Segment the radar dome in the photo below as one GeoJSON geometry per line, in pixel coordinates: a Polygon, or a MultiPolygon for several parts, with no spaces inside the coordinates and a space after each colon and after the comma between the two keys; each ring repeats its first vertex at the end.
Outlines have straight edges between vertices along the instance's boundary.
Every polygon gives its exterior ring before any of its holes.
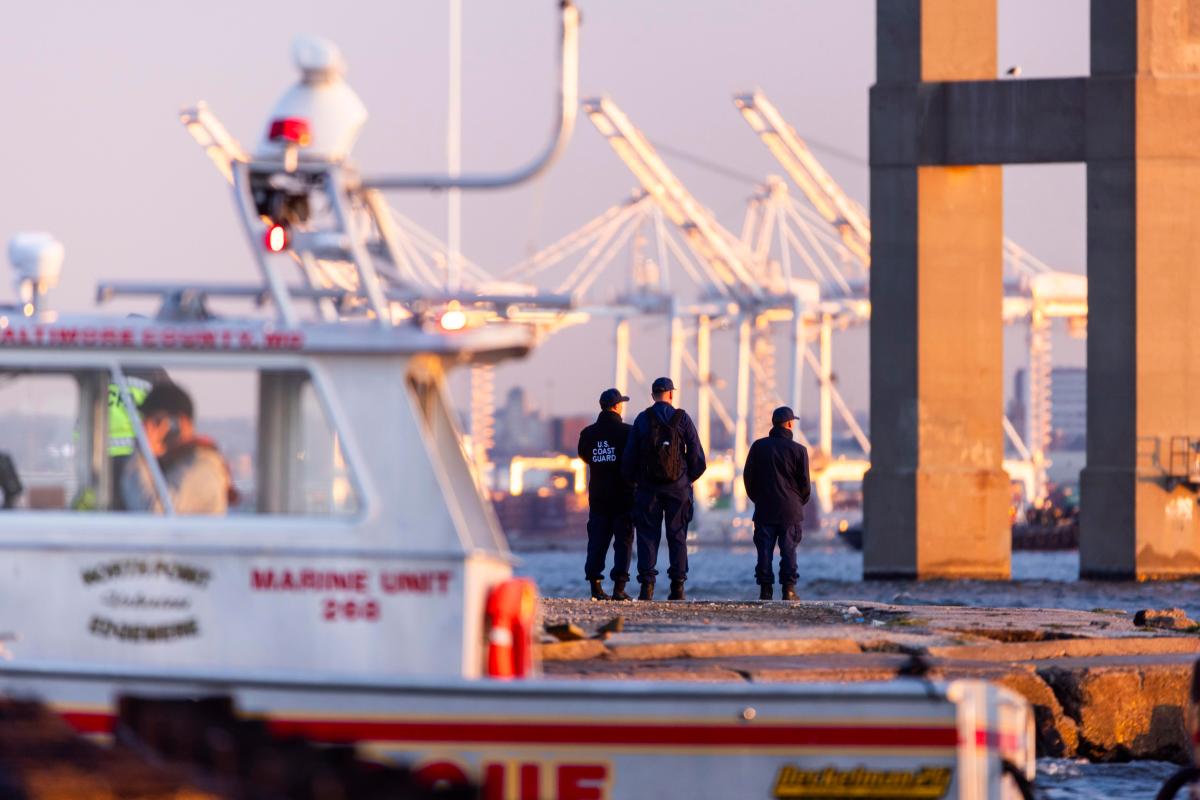
{"type": "Polygon", "coordinates": [[[302,73],[306,81],[321,80],[328,80],[345,75],[345,63],[338,47],[329,40],[314,35],[300,35],[295,38],[292,45],[293,60],[302,73]]]}
{"type": "Polygon", "coordinates": [[[29,281],[37,284],[44,290],[52,287],[57,284],[65,254],[63,245],[47,232],[27,232],[16,234],[9,240],[8,255],[18,282],[29,281]]]}

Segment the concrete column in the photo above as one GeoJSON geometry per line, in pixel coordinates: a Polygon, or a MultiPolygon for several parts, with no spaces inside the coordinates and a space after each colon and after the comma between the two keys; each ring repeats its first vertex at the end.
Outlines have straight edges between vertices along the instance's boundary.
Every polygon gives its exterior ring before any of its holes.
{"type": "Polygon", "coordinates": [[[1002,177],[1000,166],[919,166],[920,82],[992,79],[996,77],[996,0],[891,0],[877,3],[877,84],[873,91],[871,122],[872,312],[870,353],[872,466],[865,479],[864,576],[1008,578],[1011,543],[1007,514],[1008,476],[1002,471],[1002,177]]]}
{"type": "Polygon", "coordinates": [[[833,403],[832,370],[832,316],[826,312],[821,315],[819,348],[821,373],[819,377],[820,392],[819,397],[819,446],[826,456],[832,456],[833,403]]]}
{"type": "Polygon", "coordinates": [[[668,322],[669,329],[667,375],[677,384],[682,382],[682,359],[684,344],[683,320],[678,314],[675,308],[676,304],[673,299],[668,322]]]}
{"type": "Polygon", "coordinates": [[[749,447],[749,424],[748,420],[750,398],[751,318],[744,313],[738,318],[737,343],[734,449],[734,481],[733,490],[734,510],[739,513],[744,513],[748,506],[742,475],[749,447]]]}
{"type": "Polygon", "coordinates": [[[629,356],[630,350],[630,341],[629,320],[625,318],[619,318],[615,323],[614,338],[615,362],[614,387],[624,394],[628,394],[629,356]]]}
{"type": "Polygon", "coordinates": [[[697,379],[698,389],[696,401],[697,414],[696,419],[698,438],[702,448],[706,454],[711,452],[711,340],[711,325],[710,316],[700,315],[697,319],[696,345],[697,349],[697,379]]]}
{"type": "Polygon", "coordinates": [[[1142,579],[1200,574],[1200,514],[1195,487],[1170,479],[1172,437],[1200,436],[1200,214],[1200,3],[1184,0],[1092,1],[1092,72],[1088,107],[1106,111],[1089,120],[1087,181],[1089,304],[1088,373],[1088,462],[1082,476],[1081,573],[1082,577],[1142,579]]]}
{"type": "Polygon", "coordinates": [[[798,296],[793,303],[789,374],[789,386],[788,401],[797,417],[803,417],[802,400],[803,396],[804,354],[807,345],[806,338],[807,334],[804,314],[806,309],[798,296]]]}

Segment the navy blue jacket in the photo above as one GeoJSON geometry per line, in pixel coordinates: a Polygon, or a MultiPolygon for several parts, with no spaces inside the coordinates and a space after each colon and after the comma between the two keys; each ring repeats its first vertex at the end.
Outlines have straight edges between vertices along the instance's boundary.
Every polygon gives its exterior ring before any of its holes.
{"type": "Polygon", "coordinates": [[[766,525],[801,525],[803,517],[803,505],[809,501],[811,486],[807,448],[793,440],[792,431],[782,427],[773,427],[767,437],[755,441],[749,450],[743,474],[747,495],[755,506],[753,522],[766,525]]]}
{"type": "Polygon", "coordinates": [[[684,498],[689,497],[691,484],[706,471],[706,458],[695,426],[689,415],[684,410],[679,427],[685,449],[684,457],[685,473],[676,482],[665,484],[647,481],[643,475],[640,462],[650,431],[650,414],[656,414],[664,424],[668,424],[677,409],[665,401],[658,401],[638,415],[634,422],[621,460],[621,470],[626,479],[635,482],[638,488],[669,493],[684,498]]]}
{"type": "Polygon", "coordinates": [[[623,422],[620,415],[610,410],[602,410],[595,423],[581,430],[578,446],[578,455],[590,467],[588,484],[590,509],[603,513],[626,513],[632,508],[633,484],[621,475],[620,464],[631,426],[623,422]]]}

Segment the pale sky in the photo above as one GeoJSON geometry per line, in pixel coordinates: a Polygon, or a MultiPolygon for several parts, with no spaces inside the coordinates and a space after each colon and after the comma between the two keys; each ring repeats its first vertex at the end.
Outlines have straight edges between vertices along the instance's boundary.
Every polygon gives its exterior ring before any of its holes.
{"type": "MultiPolygon", "coordinates": [[[[63,310],[87,309],[99,278],[253,280],[257,277],[222,181],[178,123],[178,108],[204,98],[236,137],[252,146],[275,99],[296,79],[288,51],[293,34],[311,32],[337,41],[349,66],[348,78],[372,114],[354,156],[363,171],[433,171],[445,164],[447,6],[439,2],[134,2],[48,2],[5,4],[0,14],[0,55],[5,123],[0,157],[7,190],[0,197],[0,238],[22,230],[49,230],[67,246],[63,282],[51,301],[63,310]]],[[[857,161],[821,156],[827,168],[857,200],[867,205],[867,91],[874,78],[874,3],[864,0],[578,0],[582,12],[581,95],[610,94],[651,139],[757,177],[782,172],[731,105],[732,93],[761,86],[802,135],[857,155],[857,161]]],[[[552,118],[557,21],[552,0],[464,1],[464,169],[507,169],[527,160],[544,143],[552,118]]],[[[634,179],[586,120],[582,120],[567,153],[547,177],[525,188],[464,198],[465,255],[497,273],[628,196],[634,179]]],[[[1058,269],[1082,271],[1085,258],[1084,169],[1080,165],[1006,169],[1006,233],[1058,269]]],[[[1019,63],[1026,77],[1085,74],[1088,61],[1087,0],[1000,0],[1000,71],[1019,63]]],[[[527,363],[502,369],[498,389],[523,382],[558,414],[592,411],[598,392],[612,382],[610,326],[601,322],[548,342],[527,363]]],[[[753,186],[664,154],[667,162],[723,225],[737,231],[753,186]]],[[[840,381],[852,407],[866,407],[865,334],[858,332],[838,345],[840,381]]],[[[441,237],[445,233],[445,199],[436,195],[392,195],[395,205],[441,237]]],[[[1010,332],[1010,369],[1019,365],[1022,332],[1010,332]]],[[[655,373],[659,347],[647,344],[638,359],[655,373]]],[[[1081,363],[1082,347],[1074,342],[1063,363],[1081,363]]]]}

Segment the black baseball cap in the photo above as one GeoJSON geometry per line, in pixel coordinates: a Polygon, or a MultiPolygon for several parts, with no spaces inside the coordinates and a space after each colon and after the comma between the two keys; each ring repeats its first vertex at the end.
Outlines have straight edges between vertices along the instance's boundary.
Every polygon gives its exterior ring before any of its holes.
{"type": "Polygon", "coordinates": [[[660,377],[655,379],[650,390],[654,394],[656,394],[675,390],[675,387],[672,381],[669,377],[660,377]]]}
{"type": "Polygon", "coordinates": [[[789,421],[795,420],[796,418],[791,408],[786,406],[783,406],[775,409],[772,415],[772,424],[777,426],[789,421]]]}
{"type": "Polygon", "coordinates": [[[609,409],[621,402],[627,402],[631,399],[615,388],[610,388],[601,393],[599,400],[599,404],[602,409],[609,409]]]}
{"type": "Polygon", "coordinates": [[[194,407],[193,402],[188,393],[176,384],[169,382],[155,383],[139,404],[139,412],[144,418],[149,418],[159,413],[164,413],[169,416],[174,416],[194,418],[194,407]]]}

